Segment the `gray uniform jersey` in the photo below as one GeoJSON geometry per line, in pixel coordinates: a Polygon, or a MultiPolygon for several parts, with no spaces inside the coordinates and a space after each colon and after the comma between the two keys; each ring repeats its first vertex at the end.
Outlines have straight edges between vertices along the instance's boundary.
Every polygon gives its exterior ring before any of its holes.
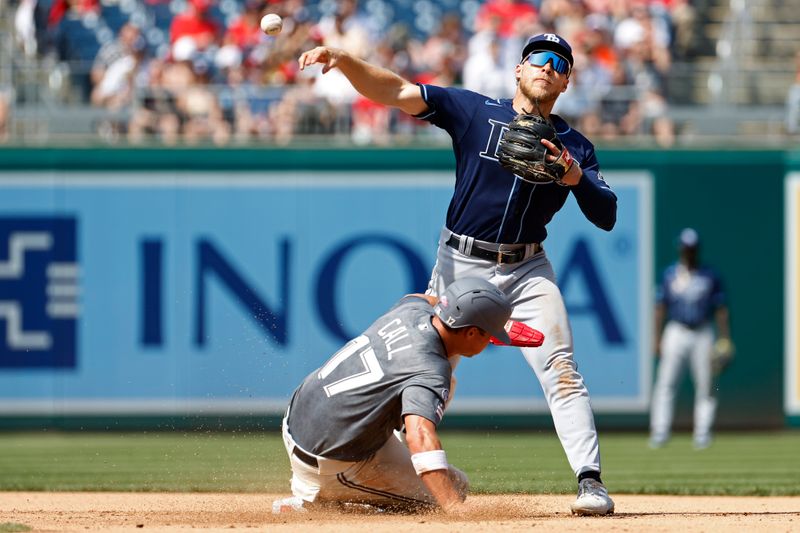
{"type": "Polygon", "coordinates": [[[309,375],[295,392],[290,403],[288,426],[290,433],[298,445],[306,451],[326,458],[347,461],[356,461],[366,459],[384,445],[394,430],[402,427],[403,416],[410,414],[422,416],[438,425],[443,415],[444,404],[448,396],[452,370],[441,339],[432,324],[433,309],[425,299],[407,296],[369,327],[362,335],[350,341],[321,367],[309,375]]]}

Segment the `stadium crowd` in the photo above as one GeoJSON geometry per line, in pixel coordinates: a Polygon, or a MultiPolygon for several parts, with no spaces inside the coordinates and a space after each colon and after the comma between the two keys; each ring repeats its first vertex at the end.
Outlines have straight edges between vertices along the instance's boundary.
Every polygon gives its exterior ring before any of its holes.
{"type": "Polygon", "coordinates": [[[564,36],[574,47],[575,63],[569,90],[561,97],[555,110],[597,142],[632,136],[648,137],[664,147],[674,143],[675,129],[667,113],[667,82],[673,60],[692,58],[697,15],[689,0],[548,0],[529,2],[506,0],[461,2],[450,0],[320,0],[20,0],[15,17],[17,44],[26,55],[40,57],[51,55],[71,66],[72,79],[79,96],[91,105],[120,112],[104,126],[107,133],[133,142],[154,141],[166,144],[212,142],[218,145],[259,140],[286,144],[299,134],[341,134],[358,143],[402,142],[418,134],[438,135],[437,129],[420,127],[424,123],[361,98],[336,69],[326,74],[326,83],[319,83],[320,70],[298,71],[297,57],[319,43],[342,48],[418,82],[461,86],[498,98],[514,95],[513,68],[526,37],[548,30],[564,36]],[[261,33],[259,19],[269,11],[284,17],[284,30],[274,38],[261,33]]]}

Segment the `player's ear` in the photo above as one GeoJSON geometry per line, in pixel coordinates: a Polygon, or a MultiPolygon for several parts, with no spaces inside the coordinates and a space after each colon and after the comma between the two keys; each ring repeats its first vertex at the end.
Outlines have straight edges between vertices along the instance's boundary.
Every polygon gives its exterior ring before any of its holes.
{"type": "Polygon", "coordinates": [[[482,340],[489,336],[487,332],[476,326],[471,326],[467,329],[469,330],[467,335],[471,339],[477,339],[482,340]]]}
{"type": "MultiPolygon", "coordinates": [[[[561,91],[561,93],[564,93],[567,89],[569,85],[570,79],[570,77],[566,77],[565,80],[564,85],[561,91]]],[[[570,71],[570,75],[572,74],[570,71]]]]}
{"type": "Polygon", "coordinates": [[[523,67],[522,64],[517,64],[515,68],[515,79],[517,84],[519,84],[523,67]]]}

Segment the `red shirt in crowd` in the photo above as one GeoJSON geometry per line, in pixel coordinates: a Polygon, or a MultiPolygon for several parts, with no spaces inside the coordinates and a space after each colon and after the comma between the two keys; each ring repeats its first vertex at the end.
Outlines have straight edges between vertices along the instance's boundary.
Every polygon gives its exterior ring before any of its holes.
{"type": "Polygon", "coordinates": [[[254,21],[243,16],[234,21],[227,31],[225,41],[236,45],[242,49],[251,48],[257,45],[261,40],[263,35],[258,20],[254,21]]]}
{"type": "Polygon", "coordinates": [[[515,23],[519,21],[527,18],[531,21],[535,21],[537,16],[537,10],[531,3],[523,1],[509,0],[490,0],[482,5],[477,14],[477,22],[476,27],[480,28],[489,27],[488,21],[495,17],[500,18],[500,25],[497,31],[501,37],[508,37],[512,35],[515,23]]]}
{"type": "Polygon", "coordinates": [[[170,27],[170,42],[173,43],[180,38],[186,36],[190,36],[194,38],[199,48],[204,48],[216,40],[219,28],[216,22],[212,19],[189,12],[185,12],[175,16],[170,27]]]}

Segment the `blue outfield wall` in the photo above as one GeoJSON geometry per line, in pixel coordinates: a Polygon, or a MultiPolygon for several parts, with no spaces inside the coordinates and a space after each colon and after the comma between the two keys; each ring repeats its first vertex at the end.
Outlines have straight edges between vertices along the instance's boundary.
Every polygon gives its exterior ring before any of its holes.
{"type": "MultiPolygon", "coordinates": [[[[0,151],[0,332],[0,426],[42,426],[119,427],[119,420],[172,425],[217,424],[224,418],[276,421],[293,389],[303,377],[405,293],[424,291],[434,258],[437,239],[452,188],[452,156],[446,150],[223,150],[21,150],[0,151]]],[[[652,291],[656,273],[672,259],[673,233],[684,224],[696,225],[710,239],[709,250],[726,237],[716,220],[730,216],[726,205],[713,205],[712,187],[695,180],[720,181],[708,170],[719,169],[735,182],[741,167],[713,165],[719,154],[600,153],[606,178],[619,196],[618,226],[609,234],[591,226],[571,198],[550,226],[545,248],[556,270],[572,320],[578,364],[587,381],[600,425],[640,426],[646,422],[652,376],[652,291]]],[[[459,367],[459,386],[450,417],[452,424],[506,426],[550,424],[539,384],[517,349],[494,348],[459,367]]],[[[783,424],[780,390],[767,391],[764,386],[781,379],[781,343],[775,353],[760,354],[759,380],[737,393],[738,399],[721,405],[722,425],[767,427],[783,424]]],[[[737,268],[719,268],[732,278],[732,308],[739,359],[719,385],[741,383],[753,355],[739,306],[744,289],[737,268]]],[[[760,311],[768,313],[782,290],[780,277],[764,279],[760,311]]],[[[763,334],[780,339],[782,321],[774,315],[763,334]]],[[[716,196],[750,204],[750,211],[767,210],[727,191],[716,196]]],[[[769,160],[777,171],[784,165],[776,152],[769,160]]],[[[742,221],[730,218],[726,227],[739,228],[742,221]]],[[[783,258],[769,249],[761,259],[783,258]]]]}

